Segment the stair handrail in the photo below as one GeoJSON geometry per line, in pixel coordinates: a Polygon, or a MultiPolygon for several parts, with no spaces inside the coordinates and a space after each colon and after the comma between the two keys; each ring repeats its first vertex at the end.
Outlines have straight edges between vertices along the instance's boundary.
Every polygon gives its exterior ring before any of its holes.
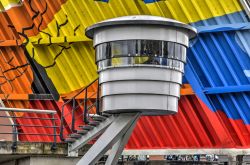
{"type": "MultiPolygon", "coordinates": [[[[70,129],[73,133],[74,131],[74,123],[75,117],[74,112],[76,108],[75,104],[76,102],[76,97],[80,95],[81,93],[85,91],[84,104],[84,119],[83,119],[85,123],[88,123],[87,117],[88,109],[87,102],[89,98],[87,98],[88,94],[88,90],[87,89],[97,81],[98,81],[99,78],[97,78],[89,84],[78,92],[71,98],[65,102],[62,106],[61,116],[60,133],[60,139],[61,141],[65,141],[64,135],[63,133],[65,122],[66,124],[64,110],[66,105],[73,101],[72,116],[72,120],[71,124],[72,128],[70,129]]],[[[97,104],[99,104],[99,84],[98,83],[97,96],[96,102],[98,102],[97,104]]],[[[97,113],[99,113],[99,105],[97,106],[98,108],[97,113]]]]}
{"type": "Polygon", "coordinates": [[[2,119],[7,119],[11,122],[9,123],[0,122],[0,126],[7,127],[7,129],[4,129],[0,131],[0,135],[12,135],[12,144],[11,148],[13,152],[16,152],[17,147],[18,143],[18,137],[19,135],[28,136],[45,136],[49,137],[49,136],[53,138],[51,149],[53,151],[57,149],[57,138],[59,135],[57,134],[57,130],[59,127],[56,123],[57,118],[56,116],[57,112],[54,110],[32,109],[18,108],[4,107],[0,107],[0,112],[4,112],[6,114],[4,115],[0,115],[0,121],[4,120],[2,119]],[[24,131],[25,132],[20,131],[20,127],[27,128],[42,128],[46,130],[44,134],[44,132],[34,132],[34,129],[29,129],[30,132],[24,131]],[[38,120],[40,121],[43,120],[50,121],[51,123],[52,124],[46,123],[45,125],[43,124],[39,124],[36,122],[34,122],[38,120]],[[24,114],[34,114],[39,116],[27,116],[24,114]],[[12,129],[13,130],[8,132],[8,127],[12,129]],[[46,131],[50,130],[51,128],[53,133],[48,132],[46,131]],[[38,115],[43,115],[45,114],[49,116],[43,117],[45,116],[40,116],[38,115]],[[18,113],[23,113],[23,115],[18,115],[18,113]],[[20,122],[21,119],[24,123],[20,122]],[[23,121],[27,121],[30,120],[29,122],[25,122],[23,121]]]}

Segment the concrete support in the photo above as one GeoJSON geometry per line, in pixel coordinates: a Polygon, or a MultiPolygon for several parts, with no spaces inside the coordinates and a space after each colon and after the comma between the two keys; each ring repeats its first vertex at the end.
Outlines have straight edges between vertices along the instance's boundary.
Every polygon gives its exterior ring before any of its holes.
{"type": "Polygon", "coordinates": [[[124,150],[122,154],[123,155],[193,155],[197,154],[204,155],[208,154],[225,155],[250,155],[250,149],[241,149],[229,148],[225,149],[221,148],[222,149],[148,149],[132,150],[134,149],[124,150]]]}
{"type": "Polygon", "coordinates": [[[38,156],[36,157],[27,157],[19,159],[8,161],[1,163],[1,165],[75,165],[80,158],[76,158],[62,157],[54,157],[38,156]]]}
{"type": "Polygon", "coordinates": [[[17,148],[14,152],[11,147],[12,145],[12,141],[8,142],[2,141],[4,142],[0,142],[0,156],[3,155],[25,155],[47,155],[49,154],[54,155],[66,155],[67,153],[67,144],[59,143],[58,142],[57,149],[58,150],[52,151],[51,149],[52,143],[45,143],[33,142],[35,143],[29,142],[18,142],[17,144],[17,148]]]}

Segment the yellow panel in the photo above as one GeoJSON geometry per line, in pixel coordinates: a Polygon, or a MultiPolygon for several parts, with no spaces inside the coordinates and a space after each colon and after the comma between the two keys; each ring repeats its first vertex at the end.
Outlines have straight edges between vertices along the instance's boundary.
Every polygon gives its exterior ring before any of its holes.
{"type": "Polygon", "coordinates": [[[165,16],[163,17],[173,18],[182,22],[189,23],[191,23],[210,18],[215,17],[221,16],[227,14],[233,13],[242,10],[238,1],[239,0],[165,0],[167,1],[162,1],[155,3],[151,3],[147,4],[147,6],[150,11],[152,15],[165,16]]]}
{"type": "Polygon", "coordinates": [[[20,0],[0,0],[0,1],[2,4],[4,8],[10,8],[12,6],[19,4],[20,0]]]}
{"type": "Polygon", "coordinates": [[[76,90],[85,86],[97,78],[96,67],[94,59],[94,51],[92,47],[92,42],[87,41],[84,35],[85,28],[95,23],[106,19],[120,16],[140,14],[157,15],[175,19],[183,22],[190,23],[235,12],[242,10],[237,0],[168,0],[155,3],[146,4],[141,0],[110,0],[109,3],[95,1],[93,0],[69,0],[61,6],[61,10],[54,15],[54,19],[48,24],[47,28],[43,31],[50,34],[53,38],[49,38],[48,34],[42,33],[34,37],[30,37],[30,41],[34,42],[34,46],[31,42],[26,46],[30,55],[34,57],[37,62],[46,68],[47,73],[52,80],[60,94],[64,94],[76,90]],[[65,36],[71,44],[65,42],[65,43],[60,44],[65,36]],[[45,42],[53,41],[54,44],[46,45],[45,42]],[[38,43],[38,39],[41,44],[40,46],[38,43]],[[57,27],[60,27],[59,31],[57,27]]]}

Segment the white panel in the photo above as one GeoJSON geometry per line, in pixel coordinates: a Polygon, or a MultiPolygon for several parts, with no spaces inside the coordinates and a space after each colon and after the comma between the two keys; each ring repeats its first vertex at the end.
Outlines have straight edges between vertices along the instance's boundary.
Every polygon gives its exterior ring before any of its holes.
{"type": "Polygon", "coordinates": [[[144,115],[149,114],[157,115],[173,113],[177,112],[178,108],[177,106],[178,104],[178,99],[177,97],[158,95],[115,95],[111,96],[107,96],[103,98],[102,99],[102,105],[103,111],[106,111],[110,113],[115,113],[120,112],[118,113],[131,112],[142,112],[144,115]]]}
{"type": "Polygon", "coordinates": [[[111,95],[116,94],[114,95],[121,94],[153,94],[170,95],[178,97],[180,96],[180,85],[176,83],[173,83],[161,81],[117,81],[113,82],[103,83],[101,86],[102,96],[111,95]]]}
{"type": "Polygon", "coordinates": [[[95,46],[101,43],[113,41],[124,40],[134,40],[138,39],[145,40],[157,40],[175,42],[188,46],[188,42],[186,42],[185,38],[188,38],[187,33],[188,32],[182,31],[178,32],[178,37],[177,34],[176,28],[170,27],[167,28],[163,26],[162,27],[156,26],[120,26],[118,27],[116,26],[112,28],[111,27],[98,29],[95,31],[94,40],[94,46],[95,46]],[[180,37],[180,39],[176,38],[180,37]]]}
{"type": "Polygon", "coordinates": [[[189,45],[189,40],[187,31],[179,29],[179,31],[177,31],[177,43],[181,43],[187,46],[189,45]]]}
{"type": "Polygon", "coordinates": [[[111,81],[126,80],[147,80],[166,81],[170,81],[175,82],[181,84],[182,82],[182,73],[178,71],[174,70],[160,68],[146,67],[125,67],[123,68],[114,68],[105,70],[99,73],[99,77],[100,83],[111,81]]]}

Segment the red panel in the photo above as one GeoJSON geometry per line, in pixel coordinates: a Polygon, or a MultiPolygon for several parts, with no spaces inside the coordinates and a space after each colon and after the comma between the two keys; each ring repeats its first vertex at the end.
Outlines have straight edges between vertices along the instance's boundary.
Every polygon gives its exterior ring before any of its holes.
{"type": "MultiPolygon", "coordinates": [[[[175,148],[250,148],[250,126],[243,123],[242,120],[236,120],[230,119],[221,111],[213,112],[199,99],[194,95],[192,96],[182,96],[179,103],[179,111],[176,115],[168,116],[142,117],[139,121],[126,147],[128,149],[152,149],[175,148]]],[[[29,108],[40,109],[46,109],[57,110],[58,113],[57,118],[61,117],[61,107],[64,102],[44,101],[27,101],[29,104],[29,108]]],[[[21,141],[53,141],[52,137],[36,136],[27,136],[19,136],[21,141]]],[[[29,133],[27,132],[40,133],[52,133],[52,130],[44,128],[32,128],[22,127],[22,132],[29,133]]],[[[23,119],[18,122],[22,124],[52,125],[51,121],[45,121],[25,120],[23,119]]],[[[65,112],[70,114],[66,119],[67,124],[71,124],[71,106],[67,106],[65,112]]],[[[10,106],[18,107],[19,104],[25,107],[28,105],[21,103],[17,103],[17,101],[13,101],[14,105],[10,104],[10,106]]],[[[83,124],[80,113],[76,115],[80,117],[76,120],[77,125],[83,124]]],[[[65,135],[69,134],[69,130],[65,130],[65,135]]],[[[57,120],[57,125],[60,126],[60,120],[57,120]]],[[[48,117],[46,114],[42,117],[48,117]]],[[[59,129],[57,129],[57,133],[59,134],[59,129]]],[[[28,115],[34,117],[34,115],[28,115]]]]}
{"type": "MultiPolygon", "coordinates": [[[[60,122],[62,106],[63,106],[64,102],[46,101],[30,101],[29,104],[29,108],[34,109],[55,110],[57,111],[57,115],[55,117],[59,120],[56,120],[56,126],[60,127],[60,122]]],[[[64,110],[65,122],[66,122],[64,132],[64,137],[67,137],[68,134],[71,133],[70,129],[71,125],[72,113],[71,108],[72,110],[72,104],[68,104],[65,108],[64,110]]],[[[32,133],[53,134],[53,129],[49,128],[41,127],[26,127],[24,126],[20,128],[23,133],[32,133]]],[[[53,137],[51,136],[40,136],[20,135],[19,137],[21,141],[37,141],[42,142],[49,141],[53,141],[53,137]]],[[[18,122],[19,124],[40,125],[48,126],[52,126],[52,121],[50,120],[39,120],[23,119],[19,119],[18,122]]],[[[83,125],[83,109],[82,104],[75,112],[75,129],[77,129],[79,125],[83,125]]],[[[22,116],[31,117],[49,118],[52,116],[44,114],[43,115],[39,114],[36,114],[26,113],[21,115],[24,115],[22,116]]],[[[57,134],[59,135],[60,131],[60,130],[61,129],[57,128],[57,134]]],[[[57,141],[60,141],[58,136],[57,141]]]]}
{"type": "MultiPolygon", "coordinates": [[[[57,112],[60,112],[60,105],[53,101],[29,101],[29,107],[27,108],[36,109],[55,110],[57,110],[57,112]]],[[[20,128],[20,132],[24,133],[45,134],[53,134],[53,128],[39,127],[31,127],[21,126],[20,128]]],[[[19,135],[19,140],[23,141],[38,142],[52,142],[53,140],[53,136],[30,135],[19,135]]],[[[22,119],[22,118],[17,120],[18,123],[24,125],[38,125],[49,126],[53,126],[52,120],[47,120],[27,119],[22,119]]],[[[48,114],[43,114],[25,113],[19,114],[20,116],[29,117],[47,118],[51,118],[52,116],[48,114]]],[[[60,113],[58,113],[55,115],[56,121],[56,126],[60,126],[60,113]]],[[[59,134],[59,128],[56,129],[57,134],[59,134]]],[[[57,141],[60,141],[59,138],[60,137],[57,137],[57,141]]]]}
{"type": "Polygon", "coordinates": [[[165,148],[246,148],[250,146],[250,139],[249,132],[250,126],[243,123],[242,120],[236,120],[230,119],[221,111],[213,112],[200,100],[195,96],[182,96],[179,103],[179,111],[176,115],[168,116],[142,117],[139,121],[126,147],[128,149],[147,149],[158,148],[156,149],[165,148]]]}

